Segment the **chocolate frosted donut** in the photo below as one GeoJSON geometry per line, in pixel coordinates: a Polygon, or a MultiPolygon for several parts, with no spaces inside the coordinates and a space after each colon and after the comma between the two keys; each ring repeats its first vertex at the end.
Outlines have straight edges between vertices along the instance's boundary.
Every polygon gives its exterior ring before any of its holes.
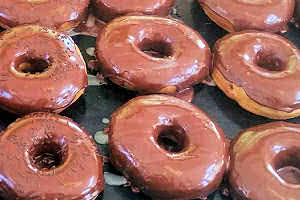
{"type": "Polygon", "coordinates": [[[53,31],[49,29],[32,25],[34,26],[20,26],[1,33],[0,38],[0,57],[1,61],[0,66],[0,107],[11,112],[22,114],[38,111],[43,111],[60,112],[69,106],[79,98],[84,92],[87,82],[87,75],[85,63],[78,48],[71,38],[64,34],[53,31]]]}
{"type": "Polygon", "coordinates": [[[96,46],[97,50],[97,59],[102,63],[101,70],[104,75],[117,84],[128,89],[148,93],[175,93],[200,82],[208,75],[209,71],[211,53],[209,47],[205,41],[199,34],[180,22],[175,20],[164,18],[148,16],[125,16],[114,20],[107,25],[99,35],[96,46]]]}
{"type": "Polygon", "coordinates": [[[0,0],[0,25],[5,28],[9,28],[14,27],[19,25],[30,24],[36,24],[47,27],[55,29],[59,31],[65,31],[70,29],[76,26],[85,18],[90,0],[0,0]]]}
{"type": "Polygon", "coordinates": [[[244,32],[230,34],[221,39],[215,44],[213,77],[216,83],[224,92],[227,96],[235,100],[244,108],[250,112],[270,118],[279,119],[285,119],[295,117],[300,115],[300,98],[299,94],[300,88],[300,52],[293,44],[286,39],[278,35],[267,33],[252,31],[246,31],[244,32]]]}
{"type": "Polygon", "coordinates": [[[175,4],[175,0],[120,0],[92,0],[94,7],[93,7],[95,15],[99,17],[101,19],[108,22],[109,21],[117,17],[131,13],[139,13],[147,15],[167,16],[169,13],[170,8],[175,4]]]}
{"type": "Polygon", "coordinates": [[[285,200],[299,199],[300,193],[300,125],[283,122],[274,122],[250,128],[244,131],[236,138],[231,147],[231,164],[230,168],[229,179],[231,186],[231,193],[235,200],[264,200],[287,199],[285,200]]]}
{"type": "Polygon", "coordinates": [[[295,0],[225,0],[197,0],[203,8],[206,14],[217,24],[226,30],[230,32],[239,31],[250,29],[260,30],[264,31],[273,32],[278,32],[287,30],[287,24],[292,18],[295,5],[295,0]]]}
{"type": "Polygon", "coordinates": [[[155,199],[165,200],[169,199],[176,200],[186,200],[196,198],[205,198],[212,192],[216,190],[221,181],[226,167],[228,156],[228,151],[223,132],[210,118],[198,108],[189,103],[174,97],[162,95],[152,95],[148,96],[141,96],[130,101],[113,114],[110,126],[109,135],[109,143],[111,160],[113,165],[124,174],[130,183],[134,190],[138,190],[155,199]]]}
{"type": "Polygon", "coordinates": [[[34,113],[16,121],[7,128],[0,136],[0,199],[30,199],[83,200],[81,199],[91,200],[95,199],[103,190],[102,157],[97,153],[97,149],[87,132],[78,125],[68,118],[48,113],[34,113]]]}

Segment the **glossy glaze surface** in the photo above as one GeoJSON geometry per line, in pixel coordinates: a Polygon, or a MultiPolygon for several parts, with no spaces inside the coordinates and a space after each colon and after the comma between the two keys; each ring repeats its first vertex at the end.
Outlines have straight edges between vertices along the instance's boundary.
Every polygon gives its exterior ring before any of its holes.
{"type": "Polygon", "coordinates": [[[59,112],[63,110],[73,103],[83,92],[87,84],[87,76],[85,63],[77,47],[71,38],[61,33],[37,26],[20,26],[0,34],[0,56],[1,60],[0,67],[0,75],[1,79],[0,84],[0,107],[9,111],[21,114],[39,111],[46,111],[59,112]],[[49,65],[48,69],[42,73],[35,74],[25,73],[18,71],[18,67],[25,59],[41,59],[47,61],[49,65]]]}
{"type": "Polygon", "coordinates": [[[96,46],[97,50],[97,59],[102,63],[101,70],[105,76],[109,78],[114,82],[126,88],[142,92],[153,93],[174,93],[200,82],[208,75],[209,71],[211,53],[206,41],[195,31],[178,21],[165,18],[145,16],[129,16],[116,19],[107,25],[99,35],[96,46]],[[170,51],[168,56],[163,58],[157,58],[145,53],[141,50],[140,45],[147,42],[152,43],[159,42],[163,44],[161,47],[169,46],[170,51]]]}
{"type": "Polygon", "coordinates": [[[0,23],[4,28],[8,28],[26,24],[36,24],[60,30],[66,28],[62,27],[65,23],[77,23],[81,21],[85,17],[90,0],[0,0],[0,23]]]}
{"type": "Polygon", "coordinates": [[[117,0],[92,0],[93,6],[94,4],[94,9],[95,15],[96,15],[100,18],[105,21],[109,21],[117,17],[131,13],[141,13],[146,15],[150,15],[167,16],[169,13],[170,8],[175,4],[175,0],[121,0],[123,1],[117,0]]]}
{"type": "Polygon", "coordinates": [[[287,28],[287,24],[290,20],[292,18],[295,4],[295,0],[231,0],[227,1],[221,0],[198,0],[201,5],[205,5],[219,16],[229,21],[233,26],[235,31],[239,31],[251,29],[268,31],[269,32],[274,32],[285,31],[287,28]]]}
{"type": "Polygon", "coordinates": [[[232,195],[238,200],[255,200],[278,199],[298,199],[300,195],[299,172],[299,168],[300,158],[299,154],[300,142],[300,125],[283,122],[274,122],[250,128],[240,133],[239,137],[234,141],[231,150],[231,163],[229,179],[232,187],[232,195]],[[286,179],[282,178],[283,171],[287,171],[291,166],[297,171],[290,178],[286,179]],[[278,164],[282,165],[281,171],[277,169],[278,164]],[[295,184],[288,182],[292,180],[299,182],[295,184]]]}
{"type": "Polygon", "coordinates": [[[174,97],[159,95],[151,95],[136,98],[130,101],[113,114],[110,126],[109,140],[110,154],[113,165],[124,174],[135,190],[139,190],[154,199],[160,199],[185,200],[195,198],[204,198],[216,189],[221,181],[226,167],[226,162],[228,154],[225,141],[224,135],[221,129],[198,108],[189,103],[174,97]],[[183,129],[185,133],[184,148],[178,152],[171,152],[161,147],[157,140],[160,133],[167,127],[175,127],[183,129]]]}
{"type": "Polygon", "coordinates": [[[97,152],[97,149],[90,137],[81,127],[68,118],[48,113],[35,113],[18,120],[7,128],[0,136],[0,194],[3,199],[45,199],[68,200],[72,199],[81,200],[83,199],[90,200],[94,199],[103,189],[102,158],[97,152]],[[54,141],[54,140],[60,144],[65,143],[67,147],[65,160],[57,167],[49,169],[38,169],[31,161],[31,148],[39,141],[44,139],[54,141]]]}
{"type": "Polygon", "coordinates": [[[214,59],[214,67],[219,70],[226,79],[239,87],[243,88],[247,95],[253,100],[261,105],[283,111],[290,112],[300,108],[300,88],[299,84],[300,70],[300,52],[293,44],[286,39],[278,35],[267,33],[252,31],[246,31],[244,32],[230,34],[221,39],[215,44],[214,59]],[[273,64],[270,68],[277,68],[276,70],[264,68],[260,66],[258,60],[262,60],[265,62],[270,62],[273,64]],[[274,65],[278,63],[278,67],[274,65]]]}
{"type": "Polygon", "coordinates": [[[185,89],[184,89],[181,91],[180,91],[174,95],[174,96],[178,98],[186,101],[191,103],[194,97],[195,92],[193,88],[194,87],[190,87],[185,89]]]}

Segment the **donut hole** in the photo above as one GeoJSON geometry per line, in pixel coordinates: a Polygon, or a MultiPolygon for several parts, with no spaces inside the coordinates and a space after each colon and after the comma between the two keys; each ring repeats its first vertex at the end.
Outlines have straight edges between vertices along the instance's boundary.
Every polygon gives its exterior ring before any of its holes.
{"type": "Polygon", "coordinates": [[[64,137],[60,138],[47,137],[42,139],[41,139],[32,146],[29,151],[30,161],[31,159],[32,166],[39,170],[48,170],[53,169],[58,167],[64,163],[67,157],[68,153],[68,145],[64,137]]]}
{"type": "Polygon", "coordinates": [[[275,168],[279,176],[288,183],[292,184],[296,184],[299,185],[300,183],[300,149],[298,148],[294,148],[289,150],[283,151],[278,154],[275,159],[275,168]]]}
{"type": "Polygon", "coordinates": [[[285,70],[285,63],[274,53],[273,52],[259,51],[256,55],[256,62],[258,66],[264,69],[269,71],[273,71],[277,72],[285,70]]]}
{"type": "Polygon", "coordinates": [[[169,152],[174,153],[178,153],[184,150],[187,145],[187,138],[185,130],[182,127],[178,126],[164,126],[166,127],[162,127],[157,137],[157,142],[160,147],[169,152]]]}
{"type": "Polygon", "coordinates": [[[47,71],[51,63],[50,59],[36,58],[23,58],[25,59],[21,59],[18,63],[16,70],[22,73],[37,74],[42,73],[47,71]]]}
{"type": "Polygon", "coordinates": [[[161,39],[162,40],[154,40],[146,38],[145,38],[138,44],[138,48],[144,53],[152,57],[157,58],[167,58],[172,56],[173,54],[173,49],[171,43],[161,39]]]}

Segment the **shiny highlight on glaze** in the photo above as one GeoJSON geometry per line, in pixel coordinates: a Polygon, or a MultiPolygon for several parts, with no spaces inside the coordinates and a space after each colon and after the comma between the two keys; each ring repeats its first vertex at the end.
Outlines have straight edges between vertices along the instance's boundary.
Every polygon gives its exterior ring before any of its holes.
{"type": "MultiPolygon", "coordinates": [[[[126,16],[114,20],[108,24],[98,36],[96,47],[97,49],[97,57],[101,64],[101,70],[103,74],[117,84],[128,89],[146,93],[175,93],[200,82],[209,74],[210,61],[211,57],[210,49],[205,40],[199,34],[183,24],[179,21],[165,18],[145,16],[126,16]],[[158,43],[162,44],[167,44],[169,51],[164,52],[168,55],[161,58],[152,56],[148,53],[141,50],[141,46],[146,45],[150,46],[158,43]]],[[[152,52],[155,48],[150,48],[152,52]]]]}
{"type": "Polygon", "coordinates": [[[0,37],[0,56],[1,60],[0,67],[0,107],[11,112],[19,114],[23,114],[40,111],[61,112],[78,99],[83,93],[87,85],[87,77],[86,66],[79,50],[73,40],[68,36],[62,33],[59,33],[49,29],[32,25],[13,28],[2,33],[0,37]],[[48,65],[45,70],[40,73],[27,73],[20,70],[20,65],[31,65],[27,60],[38,60],[46,61],[48,65]]]}
{"type": "Polygon", "coordinates": [[[104,183],[102,171],[102,159],[98,153],[97,148],[86,131],[70,119],[53,114],[47,113],[36,113],[25,116],[9,126],[0,136],[0,194],[3,199],[48,199],[67,200],[71,199],[78,200],[93,200],[102,192],[104,183]],[[63,159],[61,160],[59,165],[49,168],[41,168],[36,166],[32,161],[32,157],[34,153],[44,149],[46,154],[49,150],[47,145],[55,143],[62,148],[66,145],[63,159]],[[40,143],[44,139],[46,143],[40,143]]]}
{"type": "Polygon", "coordinates": [[[175,3],[175,0],[121,0],[123,1],[117,0],[92,0],[93,8],[95,15],[99,17],[101,19],[107,22],[110,21],[115,18],[129,14],[136,13],[134,14],[149,15],[162,16],[166,16],[168,15],[171,8],[175,3]]]}
{"type": "Polygon", "coordinates": [[[66,31],[78,25],[85,18],[87,14],[87,10],[90,0],[8,0],[0,0],[0,25],[4,28],[10,28],[21,25],[30,24],[36,24],[61,31],[66,31]]]}
{"type": "Polygon", "coordinates": [[[228,151],[223,132],[219,127],[198,108],[191,104],[174,97],[162,95],[151,95],[138,97],[128,102],[113,114],[110,126],[109,137],[109,143],[111,162],[117,169],[121,171],[131,184],[132,188],[142,192],[154,199],[159,199],[186,200],[196,198],[204,198],[217,189],[222,179],[227,165],[228,155],[228,151]],[[161,135],[166,136],[173,141],[176,145],[170,146],[173,148],[166,148],[167,144],[162,145],[163,141],[159,141],[161,135]]]}
{"type": "Polygon", "coordinates": [[[242,32],[230,34],[221,39],[215,44],[214,59],[214,69],[218,70],[227,81],[243,89],[250,99],[259,104],[273,109],[289,113],[298,110],[300,107],[300,88],[299,84],[300,70],[300,51],[290,41],[278,35],[268,33],[253,31],[246,31],[242,32]],[[269,66],[261,66],[259,60],[264,60],[269,66]]]}
{"type": "Polygon", "coordinates": [[[230,0],[226,1],[222,0],[198,0],[198,1],[210,18],[223,28],[230,32],[240,31],[247,30],[258,30],[270,32],[275,32],[286,31],[288,22],[292,19],[295,4],[295,0],[230,0]]]}
{"type": "Polygon", "coordinates": [[[233,141],[231,148],[231,160],[229,174],[229,180],[231,187],[231,193],[233,198],[237,200],[249,200],[284,199],[297,199],[300,194],[300,156],[299,152],[300,146],[300,126],[297,124],[293,124],[285,122],[273,122],[271,123],[265,124],[253,127],[241,132],[239,136],[233,141]]]}

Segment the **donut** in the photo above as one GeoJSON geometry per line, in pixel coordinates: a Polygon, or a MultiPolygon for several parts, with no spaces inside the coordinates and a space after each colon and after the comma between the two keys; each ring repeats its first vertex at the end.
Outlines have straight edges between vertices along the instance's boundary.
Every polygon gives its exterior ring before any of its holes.
{"type": "Polygon", "coordinates": [[[232,197],[237,200],[248,200],[295,199],[299,199],[300,193],[300,125],[284,122],[273,122],[271,123],[265,124],[253,127],[241,132],[239,136],[234,141],[231,147],[230,155],[231,159],[229,177],[231,192],[232,197]]]}
{"type": "Polygon", "coordinates": [[[78,25],[86,17],[90,0],[0,0],[0,25],[4,28],[9,28],[14,27],[19,25],[32,24],[36,24],[61,31],[66,31],[78,25]]]}
{"type": "Polygon", "coordinates": [[[92,0],[93,7],[95,15],[99,18],[106,22],[110,21],[115,18],[118,17],[132,13],[140,13],[144,15],[148,15],[167,16],[169,13],[171,7],[175,4],[175,0],[121,0],[123,1],[117,0],[92,0]]]}
{"type": "Polygon", "coordinates": [[[113,114],[109,130],[109,146],[111,163],[119,170],[120,170],[130,183],[134,191],[140,191],[154,199],[167,200],[185,200],[197,198],[205,199],[211,193],[216,190],[220,183],[224,172],[226,168],[226,162],[228,158],[228,150],[222,130],[203,112],[198,108],[187,102],[171,96],[161,95],[150,95],[148,96],[140,96],[128,102],[113,114]]]}
{"type": "Polygon", "coordinates": [[[96,43],[97,57],[101,65],[101,70],[105,77],[109,78],[113,82],[125,88],[143,93],[165,93],[169,94],[178,92],[186,88],[201,82],[209,73],[211,58],[210,49],[205,40],[196,32],[182,23],[176,20],[158,17],[148,16],[123,16],[112,21],[100,32],[96,43]]]}
{"type": "Polygon", "coordinates": [[[0,108],[18,114],[24,114],[41,111],[60,112],[69,106],[81,96],[87,86],[87,75],[85,63],[78,48],[71,38],[63,33],[59,33],[49,29],[34,25],[27,25],[13,28],[0,34],[0,108]]]}
{"type": "Polygon", "coordinates": [[[287,26],[288,23],[292,18],[295,5],[295,0],[226,0],[228,1],[220,0],[198,0],[204,11],[209,17],[212,20],[218,25],[229,32],[241,31],[250,29],[271,32],[279,32],[286,31],[288,27],[287,26]]]}
{"type": "Polygon", "coordinates": [[[245,31],[237,33],[232,33],[217,41],[214,48],[214,64],[212,75],[218,87],[229,97],[237,102],[243,108],[255,114],[274,119],[286,119],[296,117],[300,115],[299,93],[300,89],[300,51],[291,42],[281,36],[270,33],[251,31],[245,31]]]}
{"type": "Polygon", "coordinates": [[[4,199],[58,199],[56,200],[69,199],[80,200],[82,199],[91,200],[95,199],[103,190],[104,181],[103,180],[102,158],[97,151],[97,147],[91,139],[87,132],[69,118],[49,113],[33,113],[18,120],[9,126],[0,136],[0,197],[4,199]]]}

